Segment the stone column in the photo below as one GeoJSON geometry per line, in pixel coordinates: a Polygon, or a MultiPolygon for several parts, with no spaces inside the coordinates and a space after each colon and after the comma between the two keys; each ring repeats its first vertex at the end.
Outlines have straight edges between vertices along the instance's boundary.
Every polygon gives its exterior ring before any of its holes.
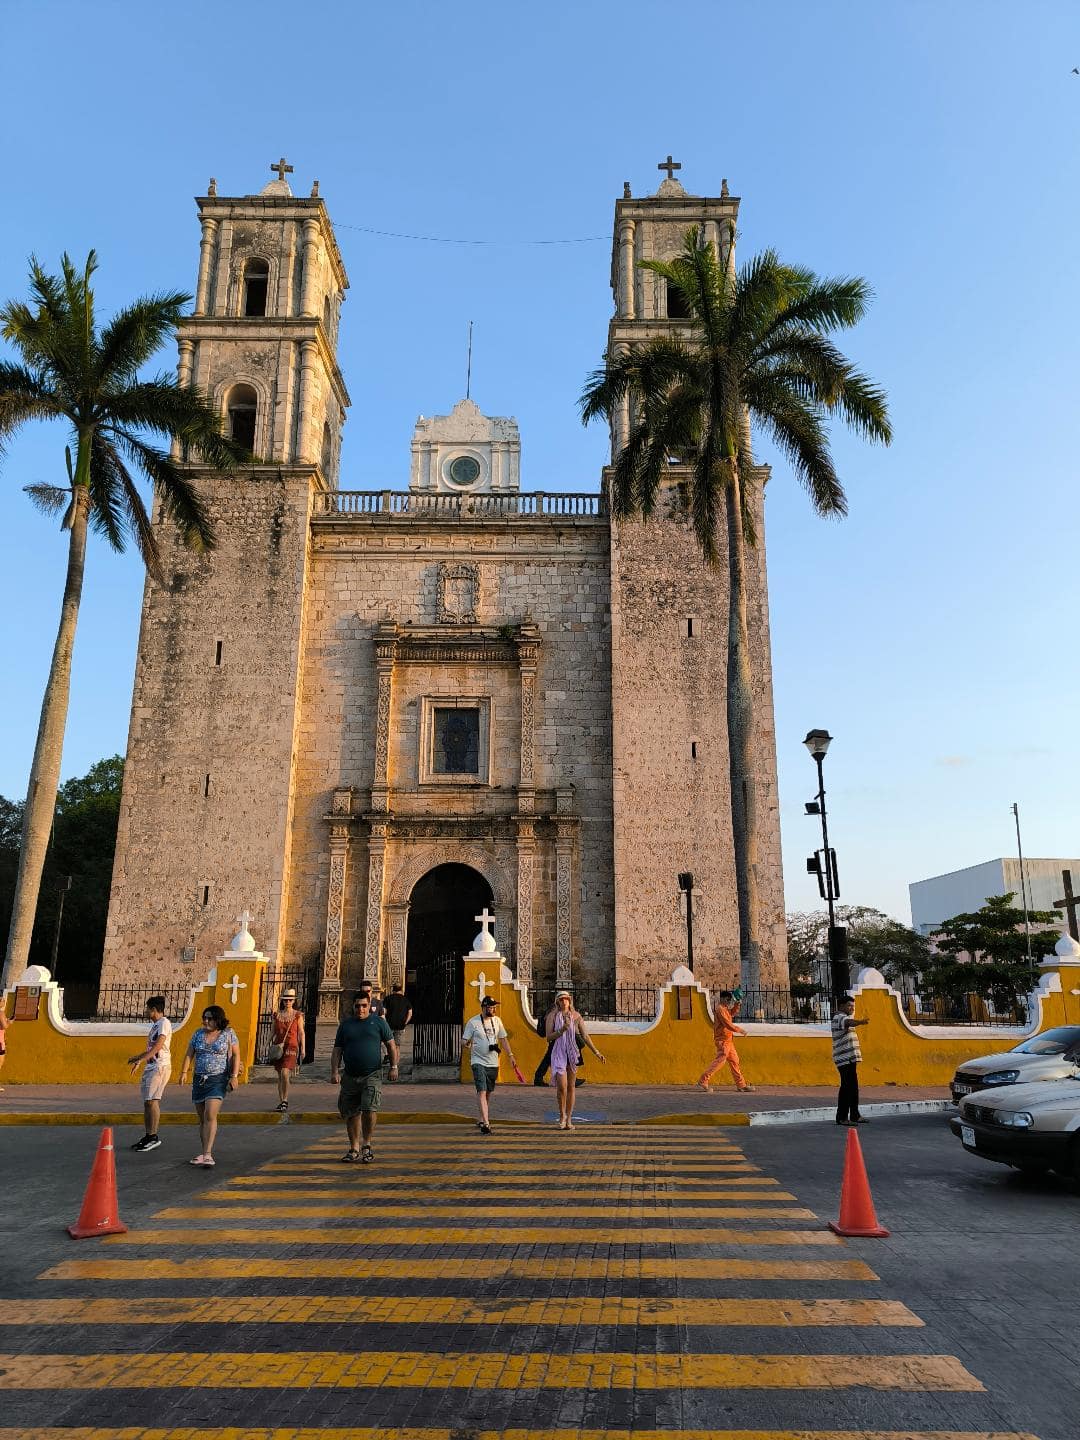
{"type": "Polygon", "coordinates": [[[194,313],[198,315],[207,315],[209,306],[213,257],[218,228],[218,223],[215,219],[205,218],[202,223],[202,233],[196,297],[194,313]]]}
{"type": "Polygon", "coordinates": [[[316,340],[308,339],[301,343],[301,361],[300,390],[296,423],[296,448],[295,459],[300,463],[313,461],[311,453],[311,416],[314,386],[314,374],[318,348],[316,340]]]}
{"type": "Polygon", "coordinates": [[[290,224],[287,228],[287,239],[285,251],[281,258],[279,271],[276,313],[278,317],[291,317],[293,310],[294,277],[297,243],[297,228],[290,224]]]}
{"type": "Polygon", "coordinates": [[[404,988],[406,963],[406,946],[407,922],[409,906],[406,904],[387,907],[388,931],[388,961],[386,983],[389,987],[399,982],[404,988]]]}
{"type": "MultiPolygon", "coordinates": [[[[178,354],[177,369],[177,383],[182,388],[187,388],[191,382],[194,351],[194,341],[182,337],[177,343],[178,354]]],[[[170,445],[170,456],[174,461],[182,459],[182,448],[179,440],[174,438],[170,445]]]]}
{"type": "Polygon", "coordinates": [[[379,624],[374,641],[377,686],[375,768],[371,799],[372,811],[385,813],[389,811],[389,739],[392,698],[392,688],[398,627],[388,613],[379,624]]]}
{"type": "Polygon", "coordinates": [[[556,981],[559,986],[570,987],[572,976],[573,940],[573,844],[577,821],[573,814],[574,786],[558,787],[556,794],[556,981]]]}
{"type": "Polygon", "coordinates": [[[363,973],[364,978],[378,984],[382,941],[382,904],[386,837],[387,825],[375,821],[372,825],[369,843],[369,866],[363,973]]]}
{"type": "Polygon", "coordinates": [[[303,283],[301,309],[301,315],[314,317],[317,313],[316,304],[316,282],[317,278],[316,261],[319,227],[318,222],[313,219],[304,220],[303,229],[303,283]]]}
{"type": "Polygon", "coordinates": [[[351,807],[351,793],[348,789],[334,792],[331,814],[342,819],[332,821],[330,829],[330,863],[323,959],[319,985],[319,1016],[338,1016],[340,1008],[342,940],[350,826],[348,820],[351,807]]]}
{"type": "Polygon", "coordinates": [[[214,271],[212,314],[221,316],[226,313],[228,300],[229,280],[228,267],[231,254],[231,243],[233,226],[231,221],[225,220],[220,227],[214,271]]]}
{"type": "Polygon", "coordinates": [[[520,749],[517,830],[516,936],[517,979],[526,986],[532,984],[535,847],[535,710],[536,681],[541,640],[539,629],[527,614],[518,631],[516,641],[518,654],[520,693],[520,749]]]}
{"type": "Polygon", "coordinates": [[[619,317],[625,319],[635,319],[635,270],[634,261],[635,221],[628,217],[621,220],[619,226],[619,317]]]}

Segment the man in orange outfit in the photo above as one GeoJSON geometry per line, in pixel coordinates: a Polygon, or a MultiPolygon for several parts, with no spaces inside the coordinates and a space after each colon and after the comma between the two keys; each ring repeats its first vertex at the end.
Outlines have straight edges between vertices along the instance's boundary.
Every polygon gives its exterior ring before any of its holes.
{"type": "Polygon", "coordinates": [[[715,1005],[714,1036],[716,1047],[716,1056],[697,1083],[705,1091],[709,1090],[711,1077],[726,1064],[730,1065],[731,1073],[738,1091],[743,1092],[751,1091],[753,1087],[745,1082],[734,1043],[734,1036],[747,1033],[735,1024],[734,1015],[738,1013],[741,1004],[728,989],[718,992],[715,1005]]]}

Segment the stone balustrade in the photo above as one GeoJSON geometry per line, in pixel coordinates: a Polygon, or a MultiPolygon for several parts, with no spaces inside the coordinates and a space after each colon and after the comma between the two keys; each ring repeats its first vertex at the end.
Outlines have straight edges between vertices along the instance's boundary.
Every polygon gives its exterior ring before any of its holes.
{"type": "Polygon", "coordinates": [[[419,516],[426,520],[491,519],[584,518],[605,519],[607,512],[606,498],[600,493],[522,492],[502,494],[461,494],[388,490],[354,491],[333,490],[318,496],[316,515],[338,518],[353,516],[367,518],[380,516],[397,517],[419,516]]]}

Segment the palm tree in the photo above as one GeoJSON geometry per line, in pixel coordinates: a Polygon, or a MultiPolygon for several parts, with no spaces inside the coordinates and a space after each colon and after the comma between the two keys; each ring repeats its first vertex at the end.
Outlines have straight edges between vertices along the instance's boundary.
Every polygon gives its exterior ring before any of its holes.
{"type": "Polygon", "coordinates": [[[755,474],[749,423],[759,424],[788,459],[819,516],[843,516],[848,507],[831,458],[826,420],[834,413],[868,439],[889,443],[891,436],[885,394],[852,366],[829,339],[831,331],[852,326],[864,315],[871,293],[862,279],[818,279],[809,269],[783,264],[772,250],[761,253],[739,271],[721,262],[713,246],[691,228],[676,259],[640,263],[683,293],[689,310],[689,336],[657,337],[607,355],[588,379],[580,400],[583,423],[604,415],[610,423],[629,403],[631,420],[627,442],[614,458],[611,487],[613,516],[651,516],[673,456],[686,467],[689,511],[706,562],[728,569],[727,717],[732,825],[743,984],[752,989],[759,985],[759,905],[756,880],[752,682],[747,625],[746,547],[754,545],[755,474]]]}
{"type": "Polygon", "coordinates": [[[220,420],[198,391],[180,387],[170,375],[140,381],[138,373],[175,328],[190,297],[179,292],[144,296],[119,312],[98,332],[91,283],[97,260],[92,250],[81,273],[65,253],[58,277],[31,260],[29,302],[9,302],[0,309],[0,333],[20,354],[22,362],[0,361],[0,445],[28,420],[65,421],[72,441],[66,452],[68,485],[27,485],[30,498],[47,513],[62,515],[62,527],[69,532],[67,568],[60,620],[42,707],[26,802],[19,866],[2,982],[8,986],[25,969],[58,786],[69,695],[72,654],[83,583],[88,526],[119,552],[132,537],[150,573],[163,583],[158,543],[131,471],[150,477],[163,514],[173,521],[185,546],[198,551],[214,547],[214,531],[204,504],[167,451],[151,442],[156,436],[198,452],[207,463],[225,471],[253,458],[246,449],[223,435],[220,420]]]}

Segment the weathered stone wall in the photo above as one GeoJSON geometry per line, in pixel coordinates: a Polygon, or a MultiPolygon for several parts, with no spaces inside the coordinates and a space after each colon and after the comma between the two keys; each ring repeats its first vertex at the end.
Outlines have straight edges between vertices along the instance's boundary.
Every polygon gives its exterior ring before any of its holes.
{"type": "MultiPolygon", "coordinates": [[[[328,863],[327,814],[334,789],[353,788],[365,804],[374,780],[377,692],[373,637],[388,613],[402,630],[435,625],[439,562],[467,560],[480,567],[477,625],[487,631],[516,626],[530,614],[541,636],[535,689],[534,778],[538,816],[554,812],[556,787],[573,785],[578,827],[574,865],[574,961],[575,973],[599,979],[612,971],[612,850],[610,744],[610,653],[607,525],[603,520],[436,520],[416,515],[317,521],[305,636],[305,661],[294,797],[293,868],[285,948],[300,957],[314,954],[322,944],[326,913],[328,863]]],[[[397,664],[393,678],[388,781],[391,813],[383,896],[388,900],[398,872],[418,847],[431,847],[434,864],[452,857],[447,839],[398,833],[393,817],[470,816],[491,821],[491,836],[480,840],[510,882],[494,886],[500,943],[513,942],[517,861],[512,834],[520,767],[520,682],[516,663],[397,664]],[[424,695],[490,695],[494,711],[492,785],[451,788],[418,785],[419,716],[424,695]]],[[[368,873],[366,825],[358,824],[350,841],[343,924],[342,982],[347,986],[362,973],[368,873]]],[[[555,967],[554,825],[537,820],[533,960],[538,975],[555,967]]]]}
{"type": "MultiPolygon", "coordinates": [[[[688,520],[677,512],[677,491],[670,487],[661,498],[660,514],[650,521],[621,522],[612,526],[612,686],[615,841],[616,969],[619,981],[663,980],[686,955],[686,926],[676,875],[691,870],[695,885],[695,972],[705,984],[734,983],[739,977],[739,934],[731,835],[726,714],[727,568],[706,566],[688,520]]],[[[763,921],[763,984],[786,984],[782,886],[769,658],[764,607],[764,541],[761,527],[759,549],[750,559],[749,623],[756,714],[758,865],[763,921]]]]}
{"type": "Polygon", "coordinates": [[[207,959],[222,952],[235,930],[234,917],[249,907],[260,948],[273,958],[279,949],[279,923],[289,871],[290,803],[303,610],[306,589],[311,473],[254,469],[227,479],[204,475],[196,478],[218,530],[218,549],[196,557],[171,538],[171,526],[156,524],[170,587],[146,583],[102,976],[105,984],[131,978],[172,981],[203,975],[207,959]],[[199,955],[185,962],[183,952],[194,945],[199,955]]]}

